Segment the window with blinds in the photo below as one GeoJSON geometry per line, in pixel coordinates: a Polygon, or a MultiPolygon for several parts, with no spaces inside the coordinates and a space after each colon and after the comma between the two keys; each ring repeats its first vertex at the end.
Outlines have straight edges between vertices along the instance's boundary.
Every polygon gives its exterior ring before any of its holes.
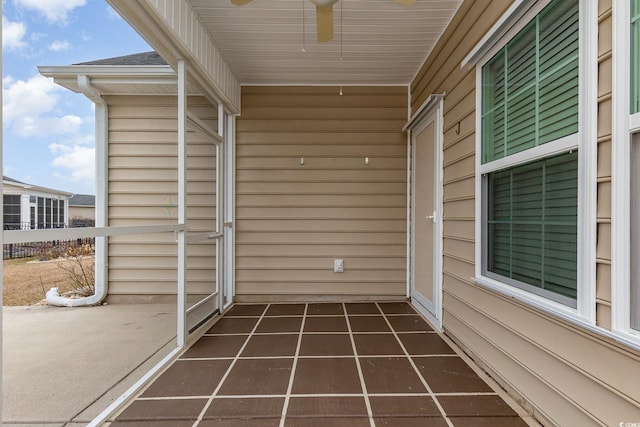
{"type": "Polygon", "coordinates": [[[633,114],[640,112],[640,29],[640,0],[630,0],[631,4],[631,38],[630,42],[631,50],[631,71],[631,80],[630,113],[633,114]]]}
{"type": "Polygon", "coordinates": [[[558,294],[558,301],[571,305],[571,301],[576,299],[577,265],[577,195],[578,173],[577,152],[571,152],[489,174],[487,183],[488,213],[487,223],[489,247],[487,259],[487,275],[500,280],[506,278],[508,283],[543,295],[538,289],[558,294]]]}
{"type": "Polygon", "coordinates": [[[482,162],[487,163],[555,140],[578,132],[578,63],[579,29],[578,0],[566,1],[557,0],[550,4],[497,53],[482,69],[482,162]]]}
{"type": "Polygon", "coordinates": [[[533,148],[576,134],[578,130],[579,70],[579,19],[578,0],[555,0],[548,5],[482,67],[481,163],[490,171],[483,174],[483,245],[486,251],[483,260],[483,275],[576,308],[577,279],[578,151],[572,148],[563,154],[551,153],[546,156],[533,148]],[[521,152],[517,163],[510,163],[510,156],[521,152]],[[500,167],[492,167],[490,163],[503,158],[500,167]],[[530,161],[526,162],[528,150],[533,153],[530,161]]]}

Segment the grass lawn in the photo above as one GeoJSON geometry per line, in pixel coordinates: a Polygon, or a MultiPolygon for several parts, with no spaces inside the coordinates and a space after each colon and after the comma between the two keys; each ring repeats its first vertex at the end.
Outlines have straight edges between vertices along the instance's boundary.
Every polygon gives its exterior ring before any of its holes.
{"type": "MultiPolygon", "coordinates": [[[[45,292],[52,287],[59,287],[60,295],[73,289],[70,283],[69,274],[63,270],[63,266],[69,267],[72,261],[62,258],[45,261],[39,261],[35,258],[26,258],[22,259],[3,260],[3,306],[22,306],[35,304],[45,299],[45,292]]],[[[85,257],[82,263],[94,263],[94,257],[85,257]]]]}

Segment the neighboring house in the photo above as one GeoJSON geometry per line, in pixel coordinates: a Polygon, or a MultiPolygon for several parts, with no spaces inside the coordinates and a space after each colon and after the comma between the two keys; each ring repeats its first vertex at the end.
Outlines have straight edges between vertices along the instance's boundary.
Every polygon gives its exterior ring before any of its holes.
{"type": "Polygon", "coordinates": [[[68,224],[69,200],[73,194],[68,192],[33,185],[16,180],[3,175],[3,220],[5,230],[65,228],[68,224]]]}
{"type": "Polygon", "coordinates": [[[75,194],[68,200],[69,212],[69,227],[91,227],[95,225],[95,195],[75,194]]]}
{"type": "MultiPolygon", "coordinates": [[[[208,1],[108,0],[162,56],[149,53],[63,67],[41,67],[41,73],[96,101],[98,161],[104,167],[104,206],[98,206],[109,226],[184,226],[190,234],[217,237],[218,246],[188,242],[178,254],[174,236],[110,237],[108,255],[109,297],[115,300],[174,297],[183,272],[190,295],[205,294],[212,285],[225,299],[210,308],[223,310],[231,301],[411,298],[414,304],[537,418],[547,425],[612,425],[638,421],[640,356],[640,208],[633,197],[640,182],[640,51],[639,4],[638,0],[483,1],[443,1],[437,13],[429,9],[433,2],[417,2],[413,13],[394,9],[391,30],[376,12],[383,2],[360,2],[363,22],[378,20],[345,34],[345,61],[331,61],[323,46],[309,45],[304,55],[289,34],[282,38],[283,19],[296,29],[298,16],[274,5],[257,16],[220,0],[213,9],[208,1]],[[423,35],[422,13],[440,26],[423,35]],[[387,38],[372,45],[373,34],[357,34],[370,27],[387,38]],[[344,273],[334,272],[334,260],[344,260],[344,273]],[[174,265],[186,256],[185,272],[174,265]]],[[[345,18],[356,14],[345,1],[345,18]]]]}

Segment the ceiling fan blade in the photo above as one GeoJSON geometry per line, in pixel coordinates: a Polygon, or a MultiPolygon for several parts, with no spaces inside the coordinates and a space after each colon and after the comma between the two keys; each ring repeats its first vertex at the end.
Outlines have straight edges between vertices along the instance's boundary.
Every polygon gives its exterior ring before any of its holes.
{"type": "Polygon", "coordinates": [[[318,42],[327,42],[332,40],[334,35],[333,24],[333,6],[317,6],[316,9],[317,37],[318,42]]]}
{"type": "Polygon", "coordinates": [[[247,4],[253,0],[231,0],[231,3],[237,6],[243,6],[247,4]]]}
{"type": "Polygon", "coordinates": [[[413,5],[414,4],[416,0],[396,0],[396,2],[397,2],[404,5],[409,6],[413,5]]]}

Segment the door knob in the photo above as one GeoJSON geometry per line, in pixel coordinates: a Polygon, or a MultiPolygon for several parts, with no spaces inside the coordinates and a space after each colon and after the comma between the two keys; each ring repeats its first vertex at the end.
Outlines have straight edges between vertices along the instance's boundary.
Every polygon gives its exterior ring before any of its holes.
{"type": "Polygon", "coordinates": [[[425,219],[430,220],[432,220],[435,224],[436,220],[436,213],[434,210],[433,214],[429,215],[426,216],[425,219]]]}

